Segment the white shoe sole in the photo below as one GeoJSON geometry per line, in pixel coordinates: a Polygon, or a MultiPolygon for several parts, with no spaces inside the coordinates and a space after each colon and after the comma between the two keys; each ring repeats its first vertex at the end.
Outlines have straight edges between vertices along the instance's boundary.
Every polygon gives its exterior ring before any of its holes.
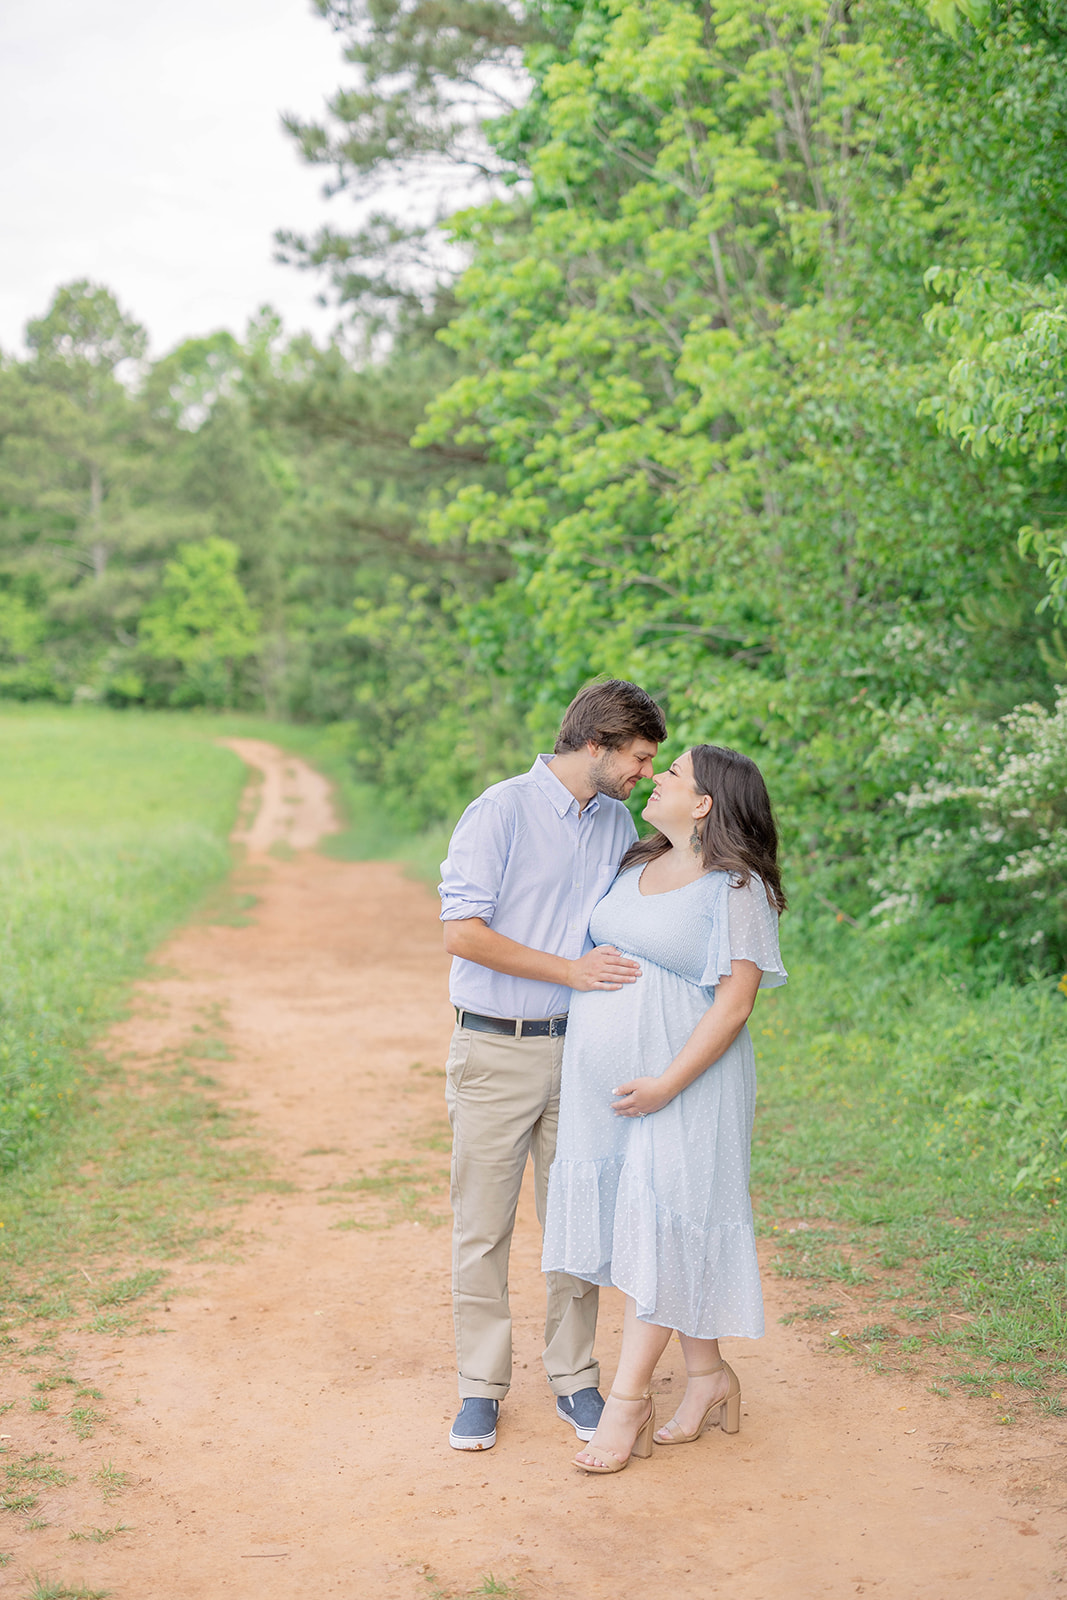
{"type": "Polygon", "coordinates": [[[449,1442],[453,1449],[473,1451],[484,1450],[494,1447],[496,1440],[496,1430],[491,1433],[483,1436],[469,1436],[457,1435],[450,1431],[449,1442]]]}
{"type": "Polygon", "coordinates": [[[592,1439],[596,1431],[595,1426],[591,1428],[582,1427],[569,1415],[557,1406],[556,1413],[559,1418],[573,1427],[577,1437],[585,1443],[592,1439]]]}

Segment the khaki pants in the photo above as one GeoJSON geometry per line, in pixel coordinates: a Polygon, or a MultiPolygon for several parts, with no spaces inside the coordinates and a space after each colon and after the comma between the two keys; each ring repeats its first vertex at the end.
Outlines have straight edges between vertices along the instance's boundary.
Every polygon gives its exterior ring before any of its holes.
{"type": "MultiPolygon", "coordinates": [[[[508,1296],[508,1260],[522,1178],[528,1155],[533,1157],[537,1215],[543,1227],[549,1170],[555,1152],[563,1042],[561,1038],[518,1039],[455,1028],[447,1065],[446,1101],[453,1134],[451,1189],[453,1212],[453,1300],[460,1397],[504,1398],[512,1378],[511,1319],[508,1296]]],[[[547,1274],[547,1308],[543,1362],[553,1391],[561,1397],[598,1384],[600,1371],[592,1355],[598,1300],[597,1287],[562,1273],[547,1274]]]]}

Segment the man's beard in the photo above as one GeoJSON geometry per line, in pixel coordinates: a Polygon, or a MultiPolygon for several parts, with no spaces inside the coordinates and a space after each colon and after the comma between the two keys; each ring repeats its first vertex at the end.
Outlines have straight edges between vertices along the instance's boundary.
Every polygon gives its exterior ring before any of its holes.
{"type": "Polygon", "coordinates": [[[631,784],[628,788],[615,769],[610,755],[602,755],[593,762],[589,770],[590,779],[594,784],[597,791],[607,797],[623,801],[628,800],[631,784]]]}

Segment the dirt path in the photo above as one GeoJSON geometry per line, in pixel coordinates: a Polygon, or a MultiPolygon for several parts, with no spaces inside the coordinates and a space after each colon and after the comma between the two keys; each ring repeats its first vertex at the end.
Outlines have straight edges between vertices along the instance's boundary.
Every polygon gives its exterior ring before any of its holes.
{"type": "MultiPolygon", "coordinates": [[[[809,1599],[867,1593],[899,1600],[980,1594],[994,1600],[1038,1600],[1067,1593],[1058,1576],[1065,1523],[1062,1436],[1051,1424],[998,1432],[961,1402],[937,1400],[921,1384],[870,1376],[779,1319],[789,1291],[767,1273],[768,1337],[728,1349],[745,1391],[741,1434],[730,1439],[716,1430],[692,1447],[660,1451],[616,1478],[585,1479],[569,1466],[574,1437],[555,1417],[538,1358],[543,1298],[532,1204],[526,1194],[512,1258],[517,1368],[495,1451],[467,1456],[447,1448],[447,1425],[455,1406],[448,1285],[447,1195],[441,1073],[451,1021],[434,897],[386,863],[336,863],[306,849],[333,825],[324,785],[302,765],[253,740],[235,746],[265,776],[238,888],[252,881],[259,901],[248,927],[190,927],[160,954],[170,974],[140,985],[132,1018],[115,1032],[115,1048],[151,1054],[211,1013],[224,1019],[233,1057],[216,1068],[227,1098],[254,1115],[279,1183],[240,1213],[240,1249],[230,1261],[171,1265],[164,1337],[76,1335],[78,1377],[104,1392],[109,1425],[68,1455],[78,1481],[49,1495],[50,1529],[32,1536],[35,1566],[126,1600],[319,1600],[422,1600],[474,1590],[490,1572],[527,1600],[567,1595],[583,1600],[809,1599]],[[132,1485],[103,1511],[89,1473],[107,1460],[131,1475],[132,1485]],[[133,1529],[104,1545],[69,1544],[68,1531],[106,1521],[133,1529]],[[279,843],[305,853],[279,860],[268,852],[279,843]]],[[[46,1448],[48,1424],[19,1407],[1,1420],[18,1448],[46,1448]]],[[[610,1375],[621,1323],[615,1294],[603,1298],[601,1356],[610,1375]]],[[[666,1415],[682,1369],[676,1343],[659,1387],[666,1415]]]]}

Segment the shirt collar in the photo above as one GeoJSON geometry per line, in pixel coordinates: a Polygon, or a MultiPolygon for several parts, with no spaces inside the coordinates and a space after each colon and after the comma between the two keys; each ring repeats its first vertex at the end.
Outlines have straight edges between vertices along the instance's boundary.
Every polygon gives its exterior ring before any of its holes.
{"type": "Polygon", "coordinates": [[[538,754],[530,770],[530,775],[544,793],[559,816],[563,817],[572,809],[577,813],[586,816],[593,814],[599,809],[599,797],[596,793],[584,808],[580,807],[578,800],[551,770],[548,764],[553,758],[550,754],[538,754]]]}

